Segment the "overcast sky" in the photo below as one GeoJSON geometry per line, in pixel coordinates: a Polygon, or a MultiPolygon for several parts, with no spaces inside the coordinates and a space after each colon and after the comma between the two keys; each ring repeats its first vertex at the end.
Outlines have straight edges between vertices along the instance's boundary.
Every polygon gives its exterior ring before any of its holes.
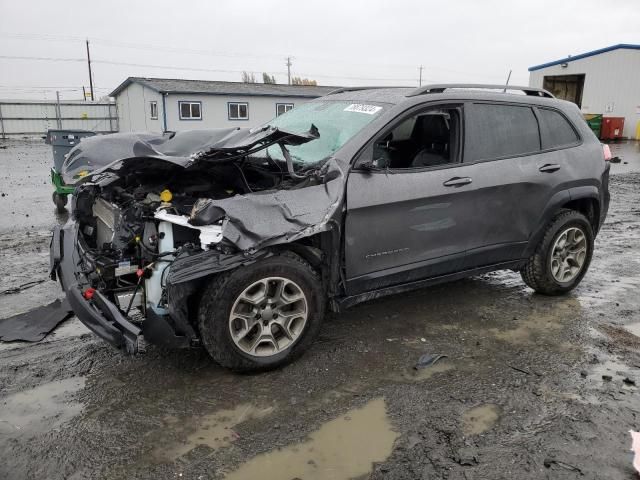
{"type": "Polygon", "coordinates": [[[640,43],[640,4],[638,0],[513,1],[481,0],[438,1],[378,0],[283,0],[149,1],[0,0],[0,98],[54,98],[57,89],[65,99],[82,99],[82,85],[89,87],[84,39],[89,38],[97,96],[106,95],[128,76],[180,78],[240,81],[241,70],[255,71],[260,82],[262,71],[274,74],[278,83],[287,83],[285,57],[292,56],[292,75],[316,79],[321,85],[418,85],[418,66],[424,65],[423,83],[450,82],[503,83],[512,68],[511,84],[528,84],[528,67],[618,43],[640,43]],[[37,57],[50,60],[21,59],[5,57],[37,57]]]}

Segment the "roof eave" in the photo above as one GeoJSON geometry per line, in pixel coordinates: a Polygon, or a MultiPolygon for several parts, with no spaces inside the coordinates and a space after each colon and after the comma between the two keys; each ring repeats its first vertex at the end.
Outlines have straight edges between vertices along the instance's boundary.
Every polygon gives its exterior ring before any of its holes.
{"type": "Polygon", "coordinates": [[[120,85],[109,94],[110,97],[115,97],[128,87],[130,84],[136,83],[159,93],[163,93],[154,87],[146,83],[143,78],[137,77],[127,77],[120,85]]]}
{"type": "Polygon", "coordinates": [[[259,97],[280,97],[303,98],[318,98],[327,95],[329,92],[316,95],[317,94],[290,94],[285,92],[281,93],[263,93],[217,92],[190,91],[186,90],[158,90],[158,92],[162,94],[183,95],[202,95],[225,96],[235,96],[242,97],[240,96],[259,97]]]}
{"type": "Polygon", "coordinates": [[[640,45],[630,44],[618,44],[615,45],[573,56],[550,62],[534,66],[528,68],[528,71],[533,71],[538,70],[565,63],[569,63],[573,61],[582,59],[619,49],[625,49],[640,50],[640,45]]]}

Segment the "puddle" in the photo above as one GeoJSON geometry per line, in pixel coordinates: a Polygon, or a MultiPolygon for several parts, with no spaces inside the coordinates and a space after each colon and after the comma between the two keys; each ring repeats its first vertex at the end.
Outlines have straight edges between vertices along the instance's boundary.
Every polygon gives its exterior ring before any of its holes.
{"type": "Polygon", "coordinates": [[[499,410],[498,406],[491,404],[485,404],[468,410],[464,413],[462,419],[464,436],[478,435],[485,432],[495,425],[499,417],[499,410]]]}
{"type": "Polygon", "coordinates": [[[46,432],[58,427],[82,412],[82,403],[69,401],[69,395],[85,387],[85,377],[75,377],[44,384],[29,390],[13,394],[0,400],[0,435],[6,435],[12,438],[23,437],[30,437],[40,433],[46,432]]]}
{"type": "MultiPolygon", "coordinates": [[[[568,320],[576,318],[580,311],[580,303],[574,299],[569,299],[564,301],[560,301],[552,306],[550,310],[534,311],[525,318],[514,322],[516,324],[515,328],[506,329],[504,328],[491,328],[490,330],[496,339],[504,341],[511,344],[517,345],[528,344],[543,336],[549,336],[554,337],[556,332],[564,327],[568,320]]],[[[505,323],[505,327],[510,324],[505,323]]]]}
{"type": "Polygon", "coordinates": [[[238,438],[238,434],[234,431],[233,427],[248,420],[261,418],[271,413],[275,409],[271,407],[261,409],[251,404],[241,404],[233,409],[221,410],[199,417],[195,421],[191,420],[185,422],[175,416],[165,416],[164,421],[163,438],[167,438],[166,434],[167,430],[173,430],[175,436],[185,439],[173,445],[158,448],[154,453],[155,458],[162,461],[172,461],[187,453],[198,446],[203,445],[215,450],[229,445],[238,438]]]}
{"type": "Polygon", "coordinates": [[[285,448],[257,456],[226,476],[226,480],[258,479],[263,480],[286,480],[295,479],[314,480],[321,479],[344,480],[365,475],[371,471],[374,462],[384,461],[390,454],[398,434],[393,431],[387,417],[384,399],[380,398],[371,401],[361,408],[350,410],[342,416],[328,422],[310,435],[308,440],[285,448]]]}

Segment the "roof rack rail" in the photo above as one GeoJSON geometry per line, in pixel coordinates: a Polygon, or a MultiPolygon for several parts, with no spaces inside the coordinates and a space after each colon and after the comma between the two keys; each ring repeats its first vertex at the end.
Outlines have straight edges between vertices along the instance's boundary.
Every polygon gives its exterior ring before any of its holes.
{"type": "Polygon", "coordinates": [[[361,86],[359,87],[347,87],[339,88],[328,93],[327,95],[331,95],[348,92],[352,92],[365,90],[382,89],[408,88],[412,87],[400,86],[361,86]]]}
{"type": "Polygon", "coordinates": [[[548,98],[556,98],[549,91],[540,88],[519,86],[503,85],[473,84],[435,84],[417,88],[407,95],[409,97],[434,93],[441,93],[449,89],[488,89],[497,90],[502,89],[505,94],[507,90],[518,90],[523,92],[529,96],[536,96],[548,98]]]}

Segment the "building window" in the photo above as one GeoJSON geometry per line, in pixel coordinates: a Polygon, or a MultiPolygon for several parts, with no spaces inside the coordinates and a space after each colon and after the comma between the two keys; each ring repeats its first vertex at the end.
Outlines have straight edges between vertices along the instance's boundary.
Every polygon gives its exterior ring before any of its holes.
{"type": "Polygon", "coordinates": [[[201,102],[179,101],[180,120],[202,120],[201,102]]]}
{"type": "Polygon", "coordinates": [[[248,107],[248,103],[228,102],[228,120],[249,120],[248,107]]]}
{"type": "Polygon", "coordinates": [[[277,103],[276,106],[276,116],[279,116],[285,113],[294,108],[294,104],[288,103],[277,103]]]}
{"type": "Polygon", "coordinates": [[[158,119],[158,115],[157,102],[155,101],[151,101],[150,104],[150,118],[156,120],[158,119]]]}

